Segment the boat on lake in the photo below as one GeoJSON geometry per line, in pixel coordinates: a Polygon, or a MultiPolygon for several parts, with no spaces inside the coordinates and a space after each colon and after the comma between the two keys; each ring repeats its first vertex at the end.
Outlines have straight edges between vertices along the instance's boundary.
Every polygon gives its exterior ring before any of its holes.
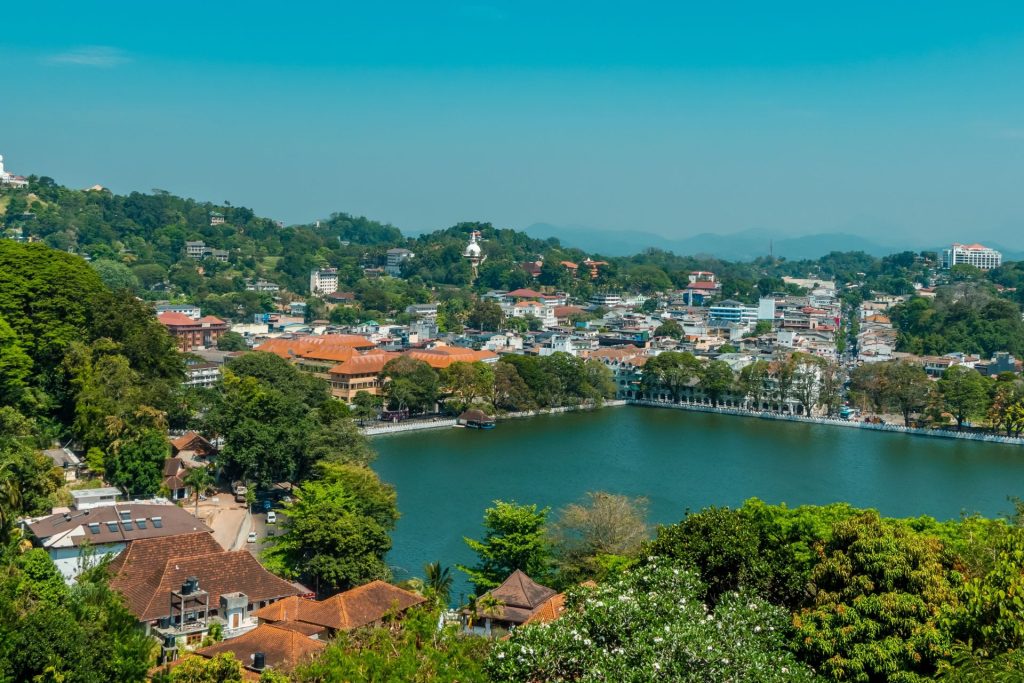
{"type": "Polygon", "coordinates": [[[459,415],[456,421],[456,426],[474,429],[493,429],[497,426],[495,418],[478,409],[470,409],[459,415]]]}

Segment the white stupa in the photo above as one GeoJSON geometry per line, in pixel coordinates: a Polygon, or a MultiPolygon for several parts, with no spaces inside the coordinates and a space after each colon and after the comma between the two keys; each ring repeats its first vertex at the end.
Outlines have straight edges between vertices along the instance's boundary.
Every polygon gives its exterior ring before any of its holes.
{"type": "Polygon", "coordinates": [[[469,261],[472,268],[474,280],[477,276],[478,266],[486,260],[486,255],[482,254],[482,248],[478,241],[480,235],[480,231],[474,231],[470,233],[470,241],[463,252],[463,256],[469,261]]]}

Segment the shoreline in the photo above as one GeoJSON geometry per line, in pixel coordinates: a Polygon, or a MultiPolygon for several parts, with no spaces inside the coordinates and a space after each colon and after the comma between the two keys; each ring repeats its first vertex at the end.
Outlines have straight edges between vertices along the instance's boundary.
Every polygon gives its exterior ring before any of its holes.
{"type": "Polygon", "coordinates": [[[718,407],[702,404],[664,402],[641,399],[630,399],[627,404],[642,407],[662,408],[730,415],[734,416],[824,425],[896,433],[933,438],[955,439],[1018,446],[1024,445],[1024,438],[1003,436],[996,434],[982,434],[970,432],[959,432],[935,429],[906,427],[901,425],[872,423],[851,421],[836,417],[812,417],[746,409],[718,407]]]}
{"type": "MultiPolygon", "coordinates": [[[[415,431],[431,430],[446,427],[454,427],[456,423],[456,418],[439,418],[429,420],[392,423],[360,427],[360,432],[366,437],[415,431]]],[[[628,400],[614,399],[605,401],[600,406],[591,404],[572,406],[565,406],[529,411],[521,411],[508,413],[496,416],[498,422],[508,419],[517,419],[587,410],[599,410],[606,407],[617,407],[630,404],[628,400]]]]}
{"type": "MultiPolygon", "coordinates": [[[[616,399],[606,401],[600,406],[592,405],[566,406],[540,410],[515,412],[497,416],[498,421],[559,414],[584,410],[598,410],[608,407],[631,406],[669,409],[719,414],[743,417],[851,428],[902,434],[931,438],[955,439],[1014,446],[1024,446],[1024,437],[1009,437],[996,434],[987,434],[907,427],[891,424],[876,424],[846,420],[836,417],[811,417],[737,408],[716,407],[704,404],[678,403],[640,399],[616,399]]],[[[456,426],[456,418],[444,418],[428,420],[375,425],[360,428],[360,432],[368,437],[456,426]]]]}

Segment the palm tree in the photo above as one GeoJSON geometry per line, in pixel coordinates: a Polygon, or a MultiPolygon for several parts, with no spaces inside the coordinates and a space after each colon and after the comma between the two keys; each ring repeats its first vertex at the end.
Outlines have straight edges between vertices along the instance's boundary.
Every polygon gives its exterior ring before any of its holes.
{"type": "Polygon", "coordinates": [[[21,505],[21,493],[16,474],[10,467],[10,462],[0,463],[0,536],[6,537],[6,532],[14,520],[21,505]]]}
{"type": "Polygon", "coordinates": [[[198,516],[198,505],[200,496],[208,492],[213,487],[213,480],[209,473],[208,468],[204,467],[196,467],[189,470],[184,477],[184,482],[191,488],[195,497],[195,516],[198,516]]]}
{"type": "MultiPolygon", "coordinates": [[[[491,617],[501,614],[502,608],[506,605],[503,601],[492,594],[488,592],[482,596],[476,601],[476,605],[480,612],[491,617]]],[[[491,620],[487,619],[485,628],[487,636],[491,636],[491,620]]]]}
{"type": "Polygon", "coordinates": [[[439,562],[424,564],[425,577],[424,582],[424,587],[430,590],[438,604],[446,608],[449,604],[451,588],[453,583],[453,578],[448,567],[442,567],[439,562]]]}

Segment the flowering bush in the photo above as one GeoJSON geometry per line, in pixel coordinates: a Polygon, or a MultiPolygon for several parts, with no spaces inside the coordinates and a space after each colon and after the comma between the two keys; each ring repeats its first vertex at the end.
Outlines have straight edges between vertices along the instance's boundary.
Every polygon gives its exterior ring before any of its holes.
{"type": "Polygon", "coordinates": [[[815,675],[783,648],[790,616],[783,610],[751,595],[735,592],[724,593],[713,613],[700,599],[706,588],[695,573],[653,557],[647,564],[596,588],[573,588],[567,595],[565,613],[555,622],[525,626],[514,630],[510,638],[495,645],[486,668],[494,681],[697,681],[769,683],[777,681],[811,681],[815,675]]]}

